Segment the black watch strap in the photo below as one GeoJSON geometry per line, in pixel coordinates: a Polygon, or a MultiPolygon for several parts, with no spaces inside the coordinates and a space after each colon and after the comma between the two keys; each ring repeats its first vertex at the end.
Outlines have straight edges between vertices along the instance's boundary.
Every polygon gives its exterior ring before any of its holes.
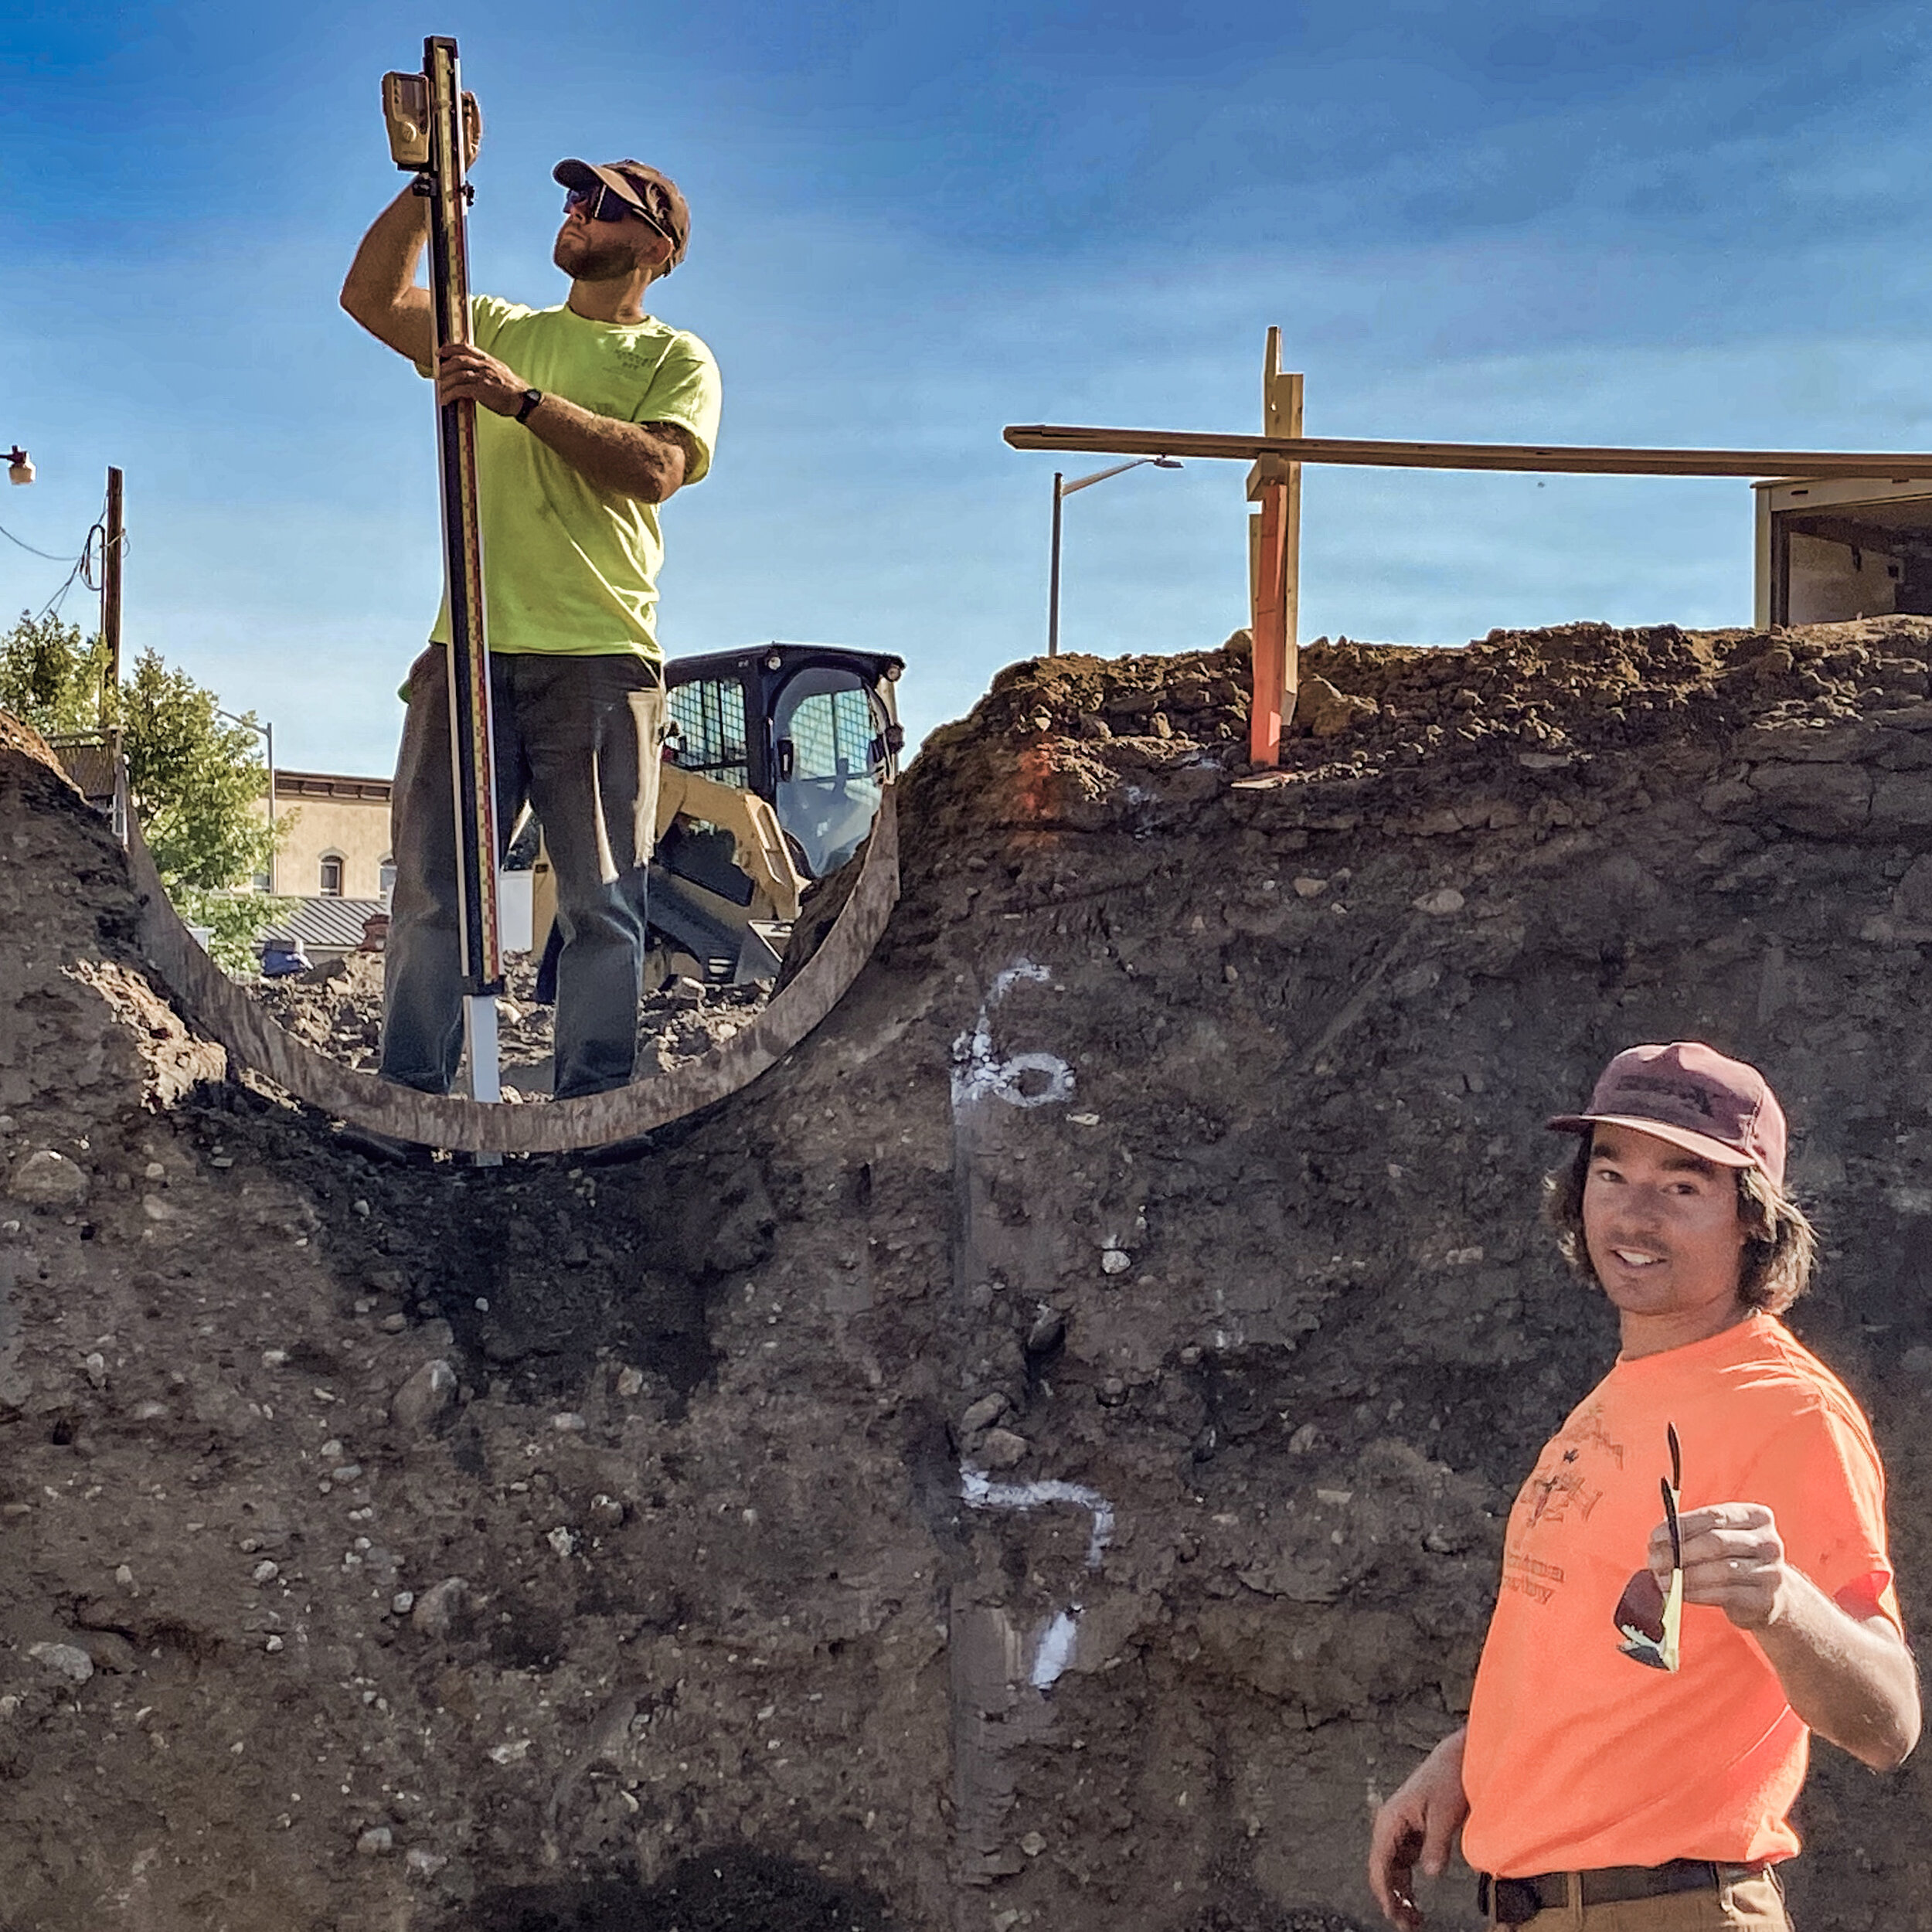
{"type": "Polygon", "coordinates": [[[524,392],[521,403],[515,413],[515,420],[519,423],[524,423],[542,402],[545,400],[545,393],[532,386],[524,392]]]}

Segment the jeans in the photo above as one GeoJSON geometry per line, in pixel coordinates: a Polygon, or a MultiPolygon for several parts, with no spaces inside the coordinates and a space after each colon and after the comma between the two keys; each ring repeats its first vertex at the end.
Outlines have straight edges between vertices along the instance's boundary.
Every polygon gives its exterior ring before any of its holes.
{"type": "MultiPolygon", "coordinates": [[[[634,1073],[638,1005],[645,937],[647,865],[654,842],[665,699],[658,667],[629,653],[590,657],[491,654],[497,828],[500,846],[526,801],[541,819],[555,879],[563,948],[558,965],[553,1091],[558,1099],[593,1094],[628,1084],[634,1073]]],[[[386,995],[380,1073],[390,1081],[434,1094],[447,1094],[458,1069],[463,1045],[461,944],[445,648],[433,645],[410,668],[407,712],[393,797],[392,850],[396,871],[385,962],[386,995]]]]}

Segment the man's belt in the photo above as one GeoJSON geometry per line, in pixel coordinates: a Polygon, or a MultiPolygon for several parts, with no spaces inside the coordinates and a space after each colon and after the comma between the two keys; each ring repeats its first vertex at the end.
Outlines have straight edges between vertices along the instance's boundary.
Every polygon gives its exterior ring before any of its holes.
{"type": "Polygon", "coordinates": [[[1486,1873],[1478,1875],[1478,1908],[1499,1923],[1512,1927],[1525,1924],[1543,1910],[1565,1906],[1570,1903],[1570,1881],[1575,1878],[1580,1888],[1580,1904],[1585,1907],[1698,1890],[1716,1891],[1724,1884],[1758,1876],[1767,1869],[1769,1860],[1749,1864],[1723,1864],[1708,1861],[1678,1859],[1655,1866],[1616,1866],[1570,1873],[1559,1872],[1518,1878],[1495,1878],[1486,1873]]]}

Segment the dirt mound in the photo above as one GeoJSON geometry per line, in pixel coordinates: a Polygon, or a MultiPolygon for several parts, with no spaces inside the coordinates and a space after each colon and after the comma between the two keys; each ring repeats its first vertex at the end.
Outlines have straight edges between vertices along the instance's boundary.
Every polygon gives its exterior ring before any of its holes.
{"type": "MultiPolygon", "coordinates": [[[[233,1086],[140,977],[124,875],[104,832],[21,739],[0,743],[0,980],[16,992],[0,1041],[0,1923],[37,1928],[657,1924],[683,1871],[720,1923],[1071,1931],[1366,1925],[1365,1807],[1458,1718],[1493,1587],[1500,1517],[1532,1451],[1612,1350],[1604,1310],[1566,1279],[1536,1220],[1543,1117],[1629,1041],[1702,1035],[1768,1067],[1794,1116],[1794,1181],[1826,1231],[1827,1270],[1795,1324],[1866,1399],[1887,1457],[1907,1612],[1924,1594],[1932,1460],[1914,1423],[1932,1384],[1932,1140],[1923,1011],[1932,928],[1932,624],[1901,619],[1773,637],[1574,627],[1431,652],[1337,644],[1308,653],[1304,723],[1279,774],[1245,771],[1241,651],[1014,666],[966,723],[935,735],[906,781],[904,896],[871,966],[818,1034],[756,1087],[626,1163],[373,1168],[304,1114],[233,1086]]],[[[1879,1784],[1821,1750],[1794,1892],[1804,1923],[1851,1927],[1919,1896],[1923,1771],[1879,1784]]],[[[1475,1922],[1461,1886],[1438,1898],[1438,1923],[1475,1922]]]]}

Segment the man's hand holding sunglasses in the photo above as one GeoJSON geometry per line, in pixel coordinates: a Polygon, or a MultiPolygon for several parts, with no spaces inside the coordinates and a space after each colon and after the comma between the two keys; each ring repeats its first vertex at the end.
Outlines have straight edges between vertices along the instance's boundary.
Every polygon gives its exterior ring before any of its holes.
{"type": "MultiPolygon", "coordinates": [[[[1678,1519],[1682,1555],[1683,1602],[1718,1608],[1738,1628],[1759,1631],[1774,1622],[1791,1589],[1793,1576],[1772,1510],[1760,1503],[1731,1502],[1681,1512],[1678,1519]]],[[[1662,1590],[1668,1587],[1673,1560],[1668,1524],[1661,1521],[1650,1534],[1647,1554],[1648,1566],[1662,1590]]]]}
{"type": "MultiPolygon", "coordinates": [[[[1919,1695],[1914,1660],[1889,1617],[1879,1611],[1868,1584],[1853,1585],[1832,1597],[1789,1560],[1772,1511],[1761,1504],[1733,1502],[1679,1513],[1685,1602],[1720,1608],[1734,1625],[1750,1632],[1777,1674],[1794,1713],[1808,1726],[1878,1770],[1893,1769],[1913,1750],[1919,1730],[1919,1695]]],[[[1667,1525],[1659,1525],[1651,1536],[1647,1556],[1652,1573],[1667,1581],[1672,1559],[1667,1525]]]]}

